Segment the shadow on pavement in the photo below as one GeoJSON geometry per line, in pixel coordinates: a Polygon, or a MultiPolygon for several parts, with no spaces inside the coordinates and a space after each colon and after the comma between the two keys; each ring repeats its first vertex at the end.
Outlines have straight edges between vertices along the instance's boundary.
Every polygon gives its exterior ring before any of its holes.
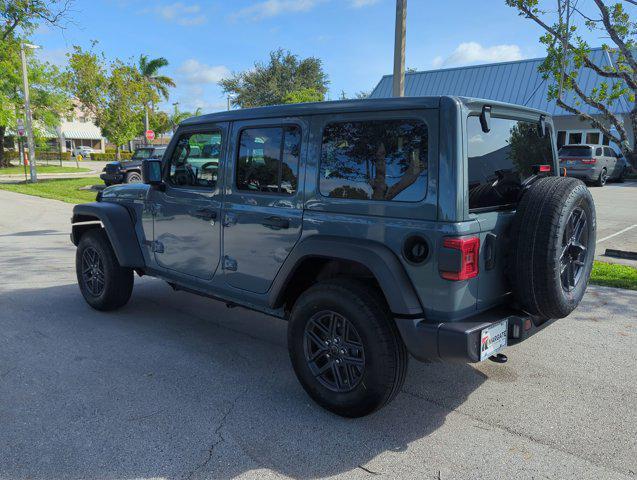
{"type": "Polygon", "coordinates": [[[467,365],[420,364],[412,360],[405,388],[417,383],[419,395],[401,393],[391,405],[369,417],[353,420],[342,419],[319,408],[305,394],[292,372],[285,345],[285,322],[238,309],[227,310],[223,304],[172,290],[156,280],[138,280],[130,304],[115,313],[94,312],[85,304],[75,285],[0,293],[0,477],[42,479],[125,478],[195,478],[199,476],[232,477],[261,468],[295,477],[314,478],[365,469],[364,465],[383,452],[404,451],[411,442],[431,434],[445,422],[445,417],[486,380],[483,374],[467,365]]]}

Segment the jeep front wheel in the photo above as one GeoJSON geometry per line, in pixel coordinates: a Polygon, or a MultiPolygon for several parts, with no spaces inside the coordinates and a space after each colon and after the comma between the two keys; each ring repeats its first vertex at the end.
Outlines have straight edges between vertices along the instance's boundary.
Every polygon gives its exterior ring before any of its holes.
{"type": "Polygon", "coordinates": [[[142,177],[140,173],[138,172],[133,171],[126,174],[126,183],[130,184],[141,183],[143,182],[142,177]]]}
{"type": "Polygon", "coordinates": [[[319,283],[308,290],[295,302],[288,328],[288,349],[295,372],[304,389],[319,405],[339,415],[347,417],[360,417],[373,412],[391,401],[404,383],[408,360],[407,352],[381,294],[361,283],[350,280],[336,280],[319,283]]]}
{"type": "Polygon", "coordinates": [[[104,230],[100,228],[95,228],[85,233],[81,238],[76,253],[76,271],[78,283],[82,294],[87,303],[95,309],[105,311],[117,309],[127,303],[131,295],[134,281],[132,269],[120,266],[109,240],[104,230]]]}

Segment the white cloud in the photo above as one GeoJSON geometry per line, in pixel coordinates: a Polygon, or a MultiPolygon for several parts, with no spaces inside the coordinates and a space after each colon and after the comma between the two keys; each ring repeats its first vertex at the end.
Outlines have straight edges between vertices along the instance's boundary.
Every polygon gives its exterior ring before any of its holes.
{"type": "Polygon", "coordinates": [[[351,6],[355,8],[360,8],[370,6],[375,4],[379,2],[379,0],[350,0],[351,6]]]}
{"type": "Polygon", "coordinates": [[[231,18],[235,19],[245,17],[255,20],[259,20],[289,13],[305,12],[310,10],[320,3],[322,3],[326,0],[265,0],[240,10],[233,14],[231,18]]]}
{"type": "Polygon", "coordinates": [[[519,46],[512,44],[509,45],[505,44],[488,47],[484,47],[476,42],[466,42],[459,45],[452,54],[445,58],[439,56],[434,59],[432,64],[435,68],[466,65],[478,63],[491,63],[508,61],[521,60],[523,57],[519,46]]]}
{"type": "Polygon", "coordinates": [[[202,63],[195,59],[188,59],[183,62],[181,66],[177,70],[177,72],[182,75],[185,83],[196,84],[218,83],[222,79],[230,75],[229,69],[225,65],[211,66],[202,63]]]}
{"type": "Polygon", "coordinates": [[[202,13],[200,5],[196,4],[188,5],[178,2],[171,4],[159,5],[145,12],[152,12],[164,20],[176,23],[182,26],[191,26],[203,24],[207,21],[206,16],[202,13]]]}

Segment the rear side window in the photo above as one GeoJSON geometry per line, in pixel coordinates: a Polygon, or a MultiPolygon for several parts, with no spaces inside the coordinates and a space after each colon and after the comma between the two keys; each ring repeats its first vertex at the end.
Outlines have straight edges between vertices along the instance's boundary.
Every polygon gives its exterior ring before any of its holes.
{"type": "Polygon", "coordinates": [[[323,132],[320,171],[320,193],[326,197],[368,200],[401,201],[413,202],[422,200],[426,194],[428,163],[428,132],[426,124],[418,120],[381,120],[332,123],[326,125],[323,132]]]}
{"type": "Polygon", "coordinates": [[[548,164],[553,166],[553,153],[550,135],[539,136],[539,123],[491,117],[491,130],[487,133],[483,133],[478,116],[469,116],[467,120],[469,209],[486,208],[498,208],[516,205],[522,186],[522,182],[533,174],[534,165],[548,164]]]}
{"type": "Polygon", "coordinates": [[[298,190],[298,166],[300,154],[301,138],[301,130],[296,126],[280,127],[248,128],[241,131],[236,181],[238,189],[246,191],[292,195],[298,190]]]}
{"type": "Polygon", "coordinates": [[[604,156],[610,157],[614,157],[615,155],[613,150],[609,147],[604,147],[604,156]]]}
{"type": "Polygon", "coordinates": [[[592,148],[587,146],[568,146],[562,147],[559,151],[559,157],[585,157],[587,158],[592,156],[592,148]]]}
{"type": "Polygon", "coordinates": [[[597,147],[595,152],[595,156],[602,156],[602,149],[601,147],[597,147]]]}

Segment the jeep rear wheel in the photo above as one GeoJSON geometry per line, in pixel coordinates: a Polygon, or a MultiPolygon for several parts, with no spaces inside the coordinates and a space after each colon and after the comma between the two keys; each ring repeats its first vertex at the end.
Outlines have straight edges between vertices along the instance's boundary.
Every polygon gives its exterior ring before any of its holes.
{"type": "Polygon", "coordinates": [[[519,203],[512,227],[513,253],[510,271],[515,296],[522,308],[532,314],[547,318],[563,318],[572,312],[580,302],[587,286],[594,258],[596,226],[595,208],[591,194],[582,182],[573,178],[549,177],[535,182],[524,195],[519,203]]]}
{"type": "Polygon", "coordinates": [[[100,228],[95,228],[85,233],[81,238],[76,253],[76,271],[78,283],[83,297],[90,306],[98,310],[106,311],[118,308],[126,304],[130,298],[134,282],[132,269],[120,266],[109,240],[104,230],[100,228]]]}
{"type": "Polygon", "coordinates": [[[407,352],[381,294],[361,283],[351,280],[336,280],[319,283],[308,290],[295,302],[288,327],[288,349],[295,372],[304,389],[319,405],[339,415],[347,417],[360,417],[373,412],[391,401],[398,392],[404,381],[408,362],[407,352]]]}

